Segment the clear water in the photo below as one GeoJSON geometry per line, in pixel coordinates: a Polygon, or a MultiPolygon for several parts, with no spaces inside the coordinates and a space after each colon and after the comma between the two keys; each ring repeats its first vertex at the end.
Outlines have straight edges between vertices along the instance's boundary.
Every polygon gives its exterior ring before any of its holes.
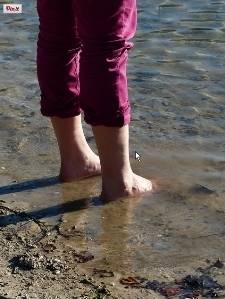
{"type": "MultiPolygon", "coordinates": [[[[136,46],[130,53],[128,73],[130,99],[133,106],[133,120],[131,126],[131,154],[133,167],[136,172],[152,179],[157,183],[158,189],[151,195],[104,205],[95,198],[100,192],[100,177],[70,184],[58,184],[55,178],[58,173],[59,159],[53,132],[47,119],[42,117],[39,112],[39,92],[36,76],[36,40],[38,28],[38,21],[35,9],[35,2],[22,0],[24,13],[20,15],[1,15],[0,24],[0,104],[0,188],[1,200],[32,212],[45,221],[55,223],[61,216],[65,230],[75,225],[84,232],[84,237],[75,237],[65,241],[72,247],[87,248],[95,254],[95,260],[88,265],[92,266],[102,264],[120,272],[148,273],[152,268],[162,267],[187,266],[196,261],[210,257],[224,257],[225,197],[225,71],[225,2],[217,0],[198,0],[178,1],[142,0],[138,1],[138,31],[134,41],[136,46]],[[140,164],[134,160],[134,151],[138,151],[142,158],[140,164]]],[[[91,144],[95,148],[90,129],[85,125],[86,133],[91,144]]]]}

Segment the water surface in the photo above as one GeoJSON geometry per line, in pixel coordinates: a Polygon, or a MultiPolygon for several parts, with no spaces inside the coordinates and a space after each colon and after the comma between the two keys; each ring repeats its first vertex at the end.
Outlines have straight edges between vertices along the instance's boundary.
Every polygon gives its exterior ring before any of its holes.
{"type": "MultiPolygon", "coordinates": [[[[68,229],[75,225],[84,232],[84,237],[73,237],[66,241],[71,247],[91,250],[97,258],[86,266],[91,267],[101,264],[119,272],[133,272],[147,274],[153,269],[186,267],[202,259],[219,257],[224,257],[225,209],[225,189],[224,185],[225,171],[225,61],[225,1],[201,0],[175,1],[142,0],[138,2],[138,31],[134,41],[136,46],[130,53],[128,73],[129,79],[129,94],[133,109],[133,120],[131,124],[131,154],[133,167],[138,174],[154,179],[158,186],[157,190],[152,194],[141,197],[103,205],[96,198],[100,191],[100,177],[70,184],[58,184],[55,178],[58,174],[59,158],[53,133],[48,120],[39,114],[39,91],[36,75],[36,40],[38,29],[38,21],[35,9],[35,2],[20,1],[23,5],[24,12],[20,15],[1,15],[0,26],[0,61],[1,65],[0,82],[0,183],[5,188],[0,188],[1,199],[21,209],[37,213],[44,220],[53,223],[61,219],[64,228],[68,229]],[[134,160],[134,151],[138,151],[142,158],[140,164],[134,160]],[[23,183],[13,189],[9,186],[23,183]]],[[[86,134],[91,145],[95,148],[90,128],[85,126],[86,134]]]]}

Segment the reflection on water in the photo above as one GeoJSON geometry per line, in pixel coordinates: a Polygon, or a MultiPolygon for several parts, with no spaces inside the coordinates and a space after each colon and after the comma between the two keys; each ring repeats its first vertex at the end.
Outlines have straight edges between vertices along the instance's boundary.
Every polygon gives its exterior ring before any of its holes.
{"type": "MultiPolygon", "coordinates": [[[[57,174],[59,159],[52,130],[47,120],[39,115],[39,90],[37,85],[35,59],[36,52],[37,20],[34,4],[20,1],[24,6],[24,13],[20,15],[1,15],[0,30],[0,96],[1,100],[0,115],[0,180],[2,187],[18,183],[17,187],[2,189],[1,198],[7,202],[36,213],[50,222],[55,222],[61,217],[62,225],[66,229],[74,226],[85,234],[67,239],[68,246],[85,249],[89,248],[94,253],[96,258],[87,264],[87,268],[99,265],[108,266],[117,271],[134,271],[146,273],[153,267],[186,265],[202,258],[224,256],[224,219],[225,207],[224,201],[225,153],[225,86],[224,58],[225,54],[225,1],[202,0],[178,1],[140,0],[138,4],[139,23],[134,48],[130,53],[129,68],[129,93],[133,108],[133,121],[131,125],[131,156],[137,150],[142,156],[142,163],[131,161],[136,172],[154,179],[158,187],[154,194],[119,202],[104,204],[92,200],[100,193],[100,179],[96,178],[65,185],[53,184],[35,185],[35,179],[50,178],[57,174]],[[20,182],[33,182],[32,188],[20,189],[25,185],[20,182]]],[[[90,129],[85,125],[86,132],[93,147],[90,129]]]]}

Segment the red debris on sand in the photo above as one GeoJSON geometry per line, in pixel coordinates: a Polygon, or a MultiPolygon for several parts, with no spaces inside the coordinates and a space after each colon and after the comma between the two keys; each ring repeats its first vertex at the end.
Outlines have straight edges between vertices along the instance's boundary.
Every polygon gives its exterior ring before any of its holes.
{"type": "Polygon", "coordinates": [[[127,286],[128,287],[140,288],[141,286],[141,281],[139,277],[126,277],[128,278],[124,278],[120,279],[120,283],[127,286]]]}
{"type": "Polygon", "coordinates": [[[127,287],[149,289],[159,293],[166,298],[170,299],[179,297],[181,299],[192,299],[213,298],[218,297],[225,298],[225,285],[220,284],[211,276],[209,271],[211,267],[219,268],[219,269],[224,267],[225,263],[219,259],[215,263],[200,270],[205,274],[201,275],[188,275],[181,279],[176,279],[172,282],[160,282],[157,280],[150,280],[146,278],[128,276],[130,277],[120,279],[120,283],[127,287]]]}

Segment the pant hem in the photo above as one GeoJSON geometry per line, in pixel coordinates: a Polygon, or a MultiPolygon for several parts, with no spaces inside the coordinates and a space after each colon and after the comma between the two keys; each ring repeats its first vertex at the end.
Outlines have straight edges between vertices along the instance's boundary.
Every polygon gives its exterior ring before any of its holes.
{"type": "Polygon", "coordinates": [[[43,116],[48,117],[52,117],[67,118],[78,116],[81,114],[81,111],[74,111],[59,113],[61,112],[46,112],[42,110],[40,111],[42,115],[43,116]]]}
{"type": "Polygon", "coordinates": [[[85,117],[84,118],[85,122],[90,125],[93,126],[97,126],[114,127],[122,127],[129,124],[131,120],[131,116],[129,115],[125,116],[123,116],[118,119],[119,118],[112,120],[113,119],[109,120],[90,120],[85,117]]]}

